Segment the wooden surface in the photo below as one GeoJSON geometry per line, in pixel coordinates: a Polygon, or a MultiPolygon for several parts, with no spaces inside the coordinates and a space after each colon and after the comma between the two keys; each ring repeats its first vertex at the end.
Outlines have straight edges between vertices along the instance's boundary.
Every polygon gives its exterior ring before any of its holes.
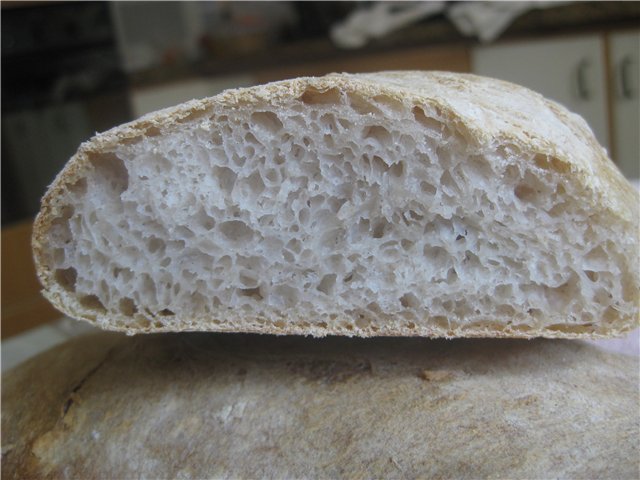
{"type": "Polygon", "coordinates": [[[33,221],[29,220],[2,229],[1,244],[1,338],[4,339],[26,330],[61,317],[60,313],[56,311],[40,293],[41,288],[35,272],[35,268],[32,257],[30,241],[33,221]]]}

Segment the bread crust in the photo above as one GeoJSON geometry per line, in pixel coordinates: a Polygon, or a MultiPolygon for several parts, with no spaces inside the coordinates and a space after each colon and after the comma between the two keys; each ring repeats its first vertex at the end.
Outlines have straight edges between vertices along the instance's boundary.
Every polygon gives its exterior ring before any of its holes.
{"type": "MultiPolygon", "coordinates": [[[[328,329],[285,324],[284,328],[268,318],[260,328],[239,328],[231,323],[234,312],[227,318],[196,317],[181,328],[158,326],[119,326],[126,317],[112,314],[99,315],[81,305],[55,282],[45,254],[48,231],[65,206],[58,203],[65,189],[79,181],[86,174],[92,156],[112,151],[121,143],[134,143],[146,137],[164,134],[186,122],[193,122],[211,112],[267,103],[279,105],[310,92],[322,92],[338,89],[368,98],[382,97],[418,106],[428,106],[441,112],[442,117],[462,131],[466,139],[480,149],[498,145],[512,145],[524,152],[550,157],[549,168],[562,172],[592,209],[594,216],[622,225],[634,236],[636,246],[640,232],[640,203],[638,194],[611,161],[582,118],[530,90],[510,83],[469,74],[407,71],[366,74],[331,74],[320,78],[308,77],[282,81],[249,88],[228,90],[214,97],[192,101],[156,112],[98,135],[83,144],[56,178],[43,198],[41,210],[35,221],[32,243],[36,267],[45,295],[56,308],[73,317],[89,321],[105,328],[133,333],[182,330],[235,331],[282,334],[310,334],[316,336],[331,334],[354,335],[354,331],[337,324],[328,329]]],[[[552,338],[601,337],[618,336],[638,326],[638,317],[619,313],[618,318],[591,331],[551,330],[521,330],[504,325],[500,328],[485,326],[477,328],[450,328],[433,325],[428,319],[416,328],[395,327],[389,330],[357,331],[360,336],[398,335],[407,336],[482,337],[511,337],[530,338],[541,336],[552,338]]],[[[479,323],[505,322],[509,319],[482,318],[479,323]]],[[[633,295],[638,299],[639,289],[635,287],[633,295]]]]}
{"type": "Polygon", "coordinates": [[[3,459],[2,478],[385,478],[637,478],[639,465],[638,358],[609,354],[582,342],[539,340],[472,340],[303,338],[249,335],[183,334],[135,336],[102,333],[76,339],[45,353],[3,376],[2,403],[3,459]]]}

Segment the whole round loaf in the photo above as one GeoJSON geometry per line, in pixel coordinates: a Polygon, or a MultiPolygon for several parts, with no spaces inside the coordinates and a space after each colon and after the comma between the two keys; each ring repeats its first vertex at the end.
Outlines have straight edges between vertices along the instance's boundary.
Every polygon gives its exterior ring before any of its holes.
{"type": "Polygon", "coordinates": [[[110,332],[74,340],[43,354],[4,376],[2,387],[2,475],[3,479],[50,478],[467,478],[639,478],[638,359],[610,354],[580,342],[543,340],[442,340],[386,338],[368,339],[280,337],[233,334],[187,333],[128,337],[110,332]]]}

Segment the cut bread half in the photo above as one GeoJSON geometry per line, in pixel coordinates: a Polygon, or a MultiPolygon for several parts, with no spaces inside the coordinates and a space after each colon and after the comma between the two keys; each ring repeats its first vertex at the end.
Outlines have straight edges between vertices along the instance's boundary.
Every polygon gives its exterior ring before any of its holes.
{"type": "Polygon", "coordinates": [[[525,88],[489,78],[440,72],[385,72],[373,74],[334,74],[319,78],[302,78],[237,90],[163,110],[98,135],[82,145],[46,193],[34,230],[34,254],[45,296],[64,313],[107,329],[137,332],[201,330],[296,334],[542,337],[616,336],[638,325],[639,275],[638,255],[639,195],[616,168],[581,117],[525,88]]]}

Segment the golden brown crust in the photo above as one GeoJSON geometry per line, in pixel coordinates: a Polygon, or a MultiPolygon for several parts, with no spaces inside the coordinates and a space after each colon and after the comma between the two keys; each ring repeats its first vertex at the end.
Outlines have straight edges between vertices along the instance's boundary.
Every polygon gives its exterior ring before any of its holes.
{"type": "MultiPolygon", "coordinates": [[[[563,173],[592,209],[593,217],[620,224],[637,239],[640,232],[640,203],[638,194],[611,161],[581,118],[543,97],[517,85],[473,75],[452,74],[444,72],[409,72],[366,74],[333,74],[317,78],[299,78],[245,89],[229,90],[214,97],[192,101],[151,114],[98,135],[83,144],[55,180],[42,200],[42,207],[35,224],[32,243],[37,271],[44,288],[44,294],[54,306],[72,317],[96,322],[96,315],[82,306],[57,285],[48,266],[44,247],[53,220],[60,215],[62,206],[58,202],[66,188],[81,179],[88,168],[91,156],[112,151],[120,144],[136,142],[146,136],[160,135],[213,111],[263,103],[278,104],[316,92],[325,92],[336,88],[369,98],[384,97],[421,106],[428,105],[465,133],[467,140],[481,148],[498,145],[512,145],[523,151],[551,158],[549,167],[563,173]]],[[[452,328],[433,325],[414,328],[395,328],[388,332],[370,329],[356,332],[358,336],[398,335],[531,338],[541,336],[551,338],[602,337],[617,336],[637,327],[639,318],[621,315],[607,325],[598,325],[593,331],[565,329],[517,330],[505,325],[495,328],[491,326],[492,320],[500,322],[505,319],[477,319],[483,327],[475,329],[452,328]]],[[[278,326],[277,322],[266,320],[260,328],[230,326],[226,319],[193,318],[198,325],[185,325],[180,330],[239,331],[254,331],[259,333],[324,335],[331,334],[354,335],[353,331],[338,325],[326,331],[313,326],[301,328],[295,325],[278,326]]],[[[163,326],[131,327],[122,328],[119,316],[110,314],[116,321],[97,322],[101,327],[133,333],[170,330],[163,326]]]]}
{"type": "Polygon", "coordinates": [[[639,466],[638,359],[606,353],[581,342],[534,340],[323,339],[221,334],[174,334],[131,337],[105,333],[71,340],[4,375],[2,392],[3,478],[329,478],[340,477],[373,478],[636,478],[639,466]]]}

